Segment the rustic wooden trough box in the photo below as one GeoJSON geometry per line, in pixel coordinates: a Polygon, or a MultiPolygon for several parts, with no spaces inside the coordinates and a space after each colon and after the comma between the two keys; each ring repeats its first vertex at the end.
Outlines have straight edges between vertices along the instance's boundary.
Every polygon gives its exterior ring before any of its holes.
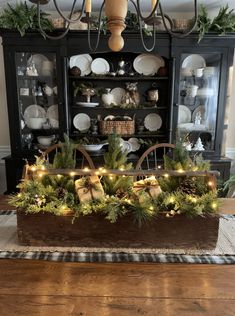
{"type": "Polygon", "coordinates": [[[81,216],[72,223],[73,215],[57,216],[48,213],[28,214],[18,209],[17,215],[18,240],[21,245],[36,246],[97,247],[107,247],[111,248],[118,247],[143,248],[180,248],[184,249],[191,248],[211,249],[215,247],[218,237],[219,217],[205,216],[207,217],[197,217],[192,219],[188,218],[183,215],[177,215],[168,219],[165,215],[160,215],[140,227],[133,223],[133,219],[129,216],[125,216],[119,219],[116,223],[112,224],[101,215],[81,216]]]}

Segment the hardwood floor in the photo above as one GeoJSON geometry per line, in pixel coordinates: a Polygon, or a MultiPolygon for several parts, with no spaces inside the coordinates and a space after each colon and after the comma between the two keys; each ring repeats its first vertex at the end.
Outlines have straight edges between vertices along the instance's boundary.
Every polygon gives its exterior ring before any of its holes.
{"type": "MultiPolygon", "coordinates": [[[[235,266],[229,265],[151,264],[121,264],[98,264],[76,263],[65,263],[19,260],[0,260],[0,316],[32,316],[36,315],[47,316],[66,316],[70,315],[83,316],[133,316],[137,315],[164,316],[197,316],[201,315],[218,316],[235,316],[235,266]]],[[[0,209],[9,209],[5,202],[5,197],[0,197],[0,209]]],[[[223,211],[229,208],[229,213],[235,209],[230,202],[223,211]]]]}

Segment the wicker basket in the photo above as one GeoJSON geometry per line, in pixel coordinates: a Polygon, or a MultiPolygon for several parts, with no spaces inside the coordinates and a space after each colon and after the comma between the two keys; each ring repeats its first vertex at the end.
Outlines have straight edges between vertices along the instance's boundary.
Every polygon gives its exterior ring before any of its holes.
{"type": "Polygon", "coordinates": [[[114,133],[121,135],[131,135],[135,133],[135,121],[133,120],[131,121],[101,121],[99,122],[100,132],[101,134],[106,135],[114,133]]]}

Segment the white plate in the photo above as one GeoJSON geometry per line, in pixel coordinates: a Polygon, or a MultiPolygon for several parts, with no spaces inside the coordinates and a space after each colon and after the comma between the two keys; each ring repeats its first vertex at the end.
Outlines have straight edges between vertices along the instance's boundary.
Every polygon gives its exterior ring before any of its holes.
{"type": "Polygon", "coordinates": [[[136,72],[140,74],[142,74],[146,76],[152,76],[157,73],[160,67],[164,67],[165,65],[164,59],[161,56],[152,54],[140,54],[134,59],[133,66],[136,72]]]}
{"type": "Polygon", "coordinates": [[[70,60],[70,68],[74,67],[74,66],[78,67],[81,71],[81,76],[85,76],[90,74],[91,73],[91,69],[92,57],[88,54],[79,54],[81,55],[76,55],[71,57],[70,60]]]}
{"type": "Polygon", "coordinates": [[[91,71],[95,74],[99,75],[103,75],[108,73],[110,69],[109,63],[103,58],[96,58],[96,60],[95,58],[91,64],[91,71]]]}
{"type": "Polygon", "coordinates": [[[178,124],[186,123],[190,123],[191,121],[191,112],[189,108],[188,110],[188,107],[183,105],[179,105],[178,120],[178,124]]]}
{"type": "Polygon", "coordinates": [[[157,131],[162,125],[162,120],[160,116],[158,114],[154,113],[151,113],[147,115],[144,120],[144,124],[145,128],[149,130],[150,131],[157,131]]]}
{"type": "Polygon", "coordinates": [[[202,124],[198,125],[196,125],[193,123],[181,123],[183,124],[179,124],[178,127],[179,129],[183,131],[183,130],[188,131],[194,131],[198,130],[198,131],[202,130],[206,130],[206,126],[202,124]]]}
{"type": "Polygon", "coordinates": [[[48,119],[52,119],[58,121],[59,119],[58,109],[58,105],[56,104],[57,105],[53,105],[49,107],[47,111],[46,116],[48,119]]]}
{"type": "Polygon", "coordinates": [[[125,89],[118,87],[115,88],[111,90],[111,94],[113,95],[113,101],[115,105],[117,105],[121,104],[122,99],[125,95],[126,92],[125,89]]]}
{"type": "Polygon", "coordinates": [[[139,150],[141,145],[140,144],[137,138],[131,138],[127,141],[131,144],[132,150],[132,152],[135,152],[139,150]]]}
{"type": "Polygon", "coordinates": [[[199,106],[193,111],[192,116],[192,120],[194,123],[197,113],[199,113],[200,111],[201,115],[201,122],[204,123],[205,121],[205,106],[201,105],[199,106]]]}
{"type": "Polygon", "coordinates": [[[73,120],[73,124],[75,128],[81,131],[85,131],[89,129],[91,125],[91,121],[89,116],[87,114],[83,113],[80,113],[76,115],[73,120]]]}
{"type": "Polygon", "coordinates": [[[27,62],[28,66],[32,65],[33,62],[35,64],[35,68],[36,68],[39,75],[43,75],[43,62],[45,61],[49,62],[49,60],[45,55],[39,54],[35,54],[31,55],[27,62]]]}
{"type": "Polygon", "coordinates": [[[46,112],[44,108],[38,105],[34,104],[29,106],[28,106],[24,112],[24,115],[23,115],[26,122],[27,122],[28,119],[33,118],[46,118],[46,112]]]}
{"type": "Polygon", "coordinates": [[[82,107],[90,107],[91,108],[96,107],[100,104],[96,102],[76,102],[76,104],[81,106],[82,107]]]}
{"type": "Polygon", "coordinates": [[[202,68],[206,67],[206,62],[204,58],[200,55],[196,54],[192,54],[185,58],[182,64],[182,68],[188,68],[195,69],[202,68]]]}

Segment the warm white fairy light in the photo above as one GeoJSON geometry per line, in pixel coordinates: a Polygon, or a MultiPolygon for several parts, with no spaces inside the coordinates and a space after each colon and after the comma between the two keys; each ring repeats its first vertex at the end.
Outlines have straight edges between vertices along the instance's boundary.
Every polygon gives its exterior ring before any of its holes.
{"type": "Polygon", "coordinates": [[[102,168],[102,173],[106,173],[108,171],[106,169],[102,168]]]}
{"type": "Polygon", "coordinates": [[[44,170],[42,171],[46,170],[45,166],[41,166],[41,170],[44,170]]]}
{"type": "Polygon", "coordinates": [[[179,173],[183,173],[185,171],[181,168],[177,170],[179,173]]]}
{"type": "Polygon", "coordinates": [[[165,173],[164,176],[165,178],[169,178],[169,174],[165,173]]]}
{"type": "Polygon", "coordinates": [[[61,178],[63,176],[61,174],[57,174],[57,178],[61,178]]]}
{"type": "Polygon", "coordinates": [[[152,207],[151,205],[149,208],[150,211],[153,211],[154,209],[153,205],[152,207]]]}
{"type": "Polygon", "coordinates": [[[85,172],[89,172],[89,168],[86,167],[82,170],[85,172]]]}
{"type": "Polygon", "coordinates": [[[31,167],[31,171],[34,171],[32,172],[36,171],[36,167],[31,167]]]}
{"type": "Polygon", "coordinates": [[[96,175],[100,175],[100,171],[96,171],[95,174],[96,175]]]}
{"type": "Polygon", "coordinates": [[[218,204],[215,202],[212,203],[212,208],[215,209],[217,208],[218,204]]]}
{"type": "Polygon", "coordinates": [[[43,177],[43,173],[39,173],[39,177],[43,177]]]}
{"type": "Polygon", "coordinates": [[[17,197],[21,197],[22,195],[23,194],[19,193],[18,192],[17,197]]]}
{"type": "Polygon", "coordinates": [[[159,165],[159,166],[156,167],[159,169],[163,168],[159,165]]]}
{"type": "Polygon", "coordinates": [[[113,180],[113,176],[109,176],[109,179],[112,180],[113,180]]]}
{"type": "Polygon", "coordinates": [[[75,172],[70,172],[70,176],[73,177],[75,176],[75,172]]]}
{"type": "Polygon", "coordinates": [[[124,171],[124,168],[122,167],[118,169],[121,171],[124,171]]]}
{"type": "Polygon", "coordinates": [[[170,197],[169,201],[170,203],[174,203],[175,199],[174,197],[170,197]]]}
{"type": "Polygon", "coordinates": [[[212,186],[211,187],[215,184],[211,181],[209,181],[208,184],[208,186],[212,186]]]}

